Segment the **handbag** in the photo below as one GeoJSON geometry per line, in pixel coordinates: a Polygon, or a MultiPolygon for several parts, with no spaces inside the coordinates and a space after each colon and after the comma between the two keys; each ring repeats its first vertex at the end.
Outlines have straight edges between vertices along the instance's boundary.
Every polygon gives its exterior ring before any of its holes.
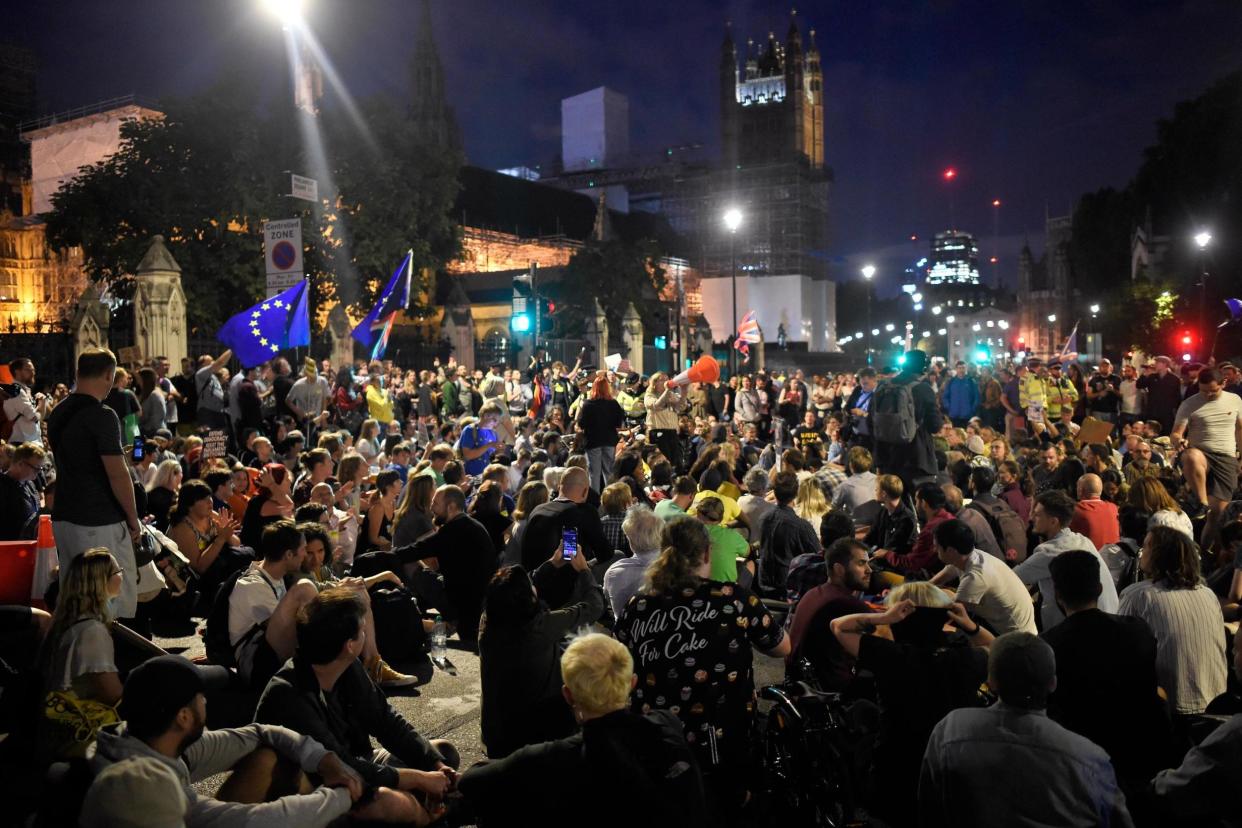
{"type": "Polygon", "coordinates": [[[59,758],[84,758],[88,746],[93,743],[99,730],[104,727],[121,721],[116,707],[95,700],[79,698],[73,690],[56,690],[47,692],[44,702],[44,717],[51,732],[45,744],[51,748],[59,758]]]}

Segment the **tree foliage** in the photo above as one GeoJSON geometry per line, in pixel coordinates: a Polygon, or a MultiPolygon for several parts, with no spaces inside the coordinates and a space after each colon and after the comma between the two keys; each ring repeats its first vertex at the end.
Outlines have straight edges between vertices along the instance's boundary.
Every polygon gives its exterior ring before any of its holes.
{"type": "MultiPolygon", "coordinates": [[[[1111,301],[1104,331],[1106,343],[1124,343],[1160,351],[1170,347],[1171,330],[1185,326],[1197,330],[1210,346],[1214,326],[1225,317],[1221,300],[1239,294],[1238,279],[1242,272],[1242,239],[1236,229],[1242,227],[1242,71],[1224,77],[1194,99],[1176,104],[1172,116],[1157,123],[1157,141],[1144,151],[1142,162],[1131,181],[1121,190],[1105,189],[1082,197],[1075,212],[1070,253],[1078,288],[1111,301]],[[1157,265],[1130,281],[1131,234],[1141,226],[1152,236],[1168,236],[1167,250],[1157,265]],[[1152,316],[1155,298],[1165,290],[1178,297],[1171,318],[1159,323],[1152,316]],[[1204,255],[1196,248],[1192,237],[1203,227],[1213,231],[1213,242],[1204,255]],[[1205,268],[1211,274],[1204,291],[1199,276],[1205,268]]],[[[1217,356],[1236,352],[1242,343],[1237,330],[1225,329],[1217,356]]]]}
{"type": "Polygon", "coordinates": [[[649,240],[630,242],[618,240],[599,241],[589,240],[571,259],[564,269],[558,298],[565,311],[558,310],[558,316],[564,320],[563,331],[568,335],[580,335],[585,328],[587,320],[594,316],[594,300],[598,298],[608,321],[610,332],[620,331],[621,321],[631,301],[641,318],[646,334],[667,332],[668,322],[664,306],[657,300],[667,281],[665,270],[659,264],[663,254],[657,243],[649,240]]]}
{"type": "Polygon", "coordinates": [[[415,252],[415,268],[437,267],[456,254],[460,241],[448,214],[456,194],[457,154],[415,145],[392,106],[383,100],[369,102],[364,112],[375,142],[362,141],[349,120],[327,112],[315,123],[323,129],[324,160],[336,187],[320,179],[321,205],[288,198],[289,170],[317,177],[298,128],[299,119],[308,117],[288,106],[246,97],[244,81],[228,78],[200,96],[164,102],[165,118],[125,123],[119,152],[82,172],[53,197],[53,211],[47,216],[49,240],[55,247],[82,246],[88,274],[123,297],[132,290],[132,274],[154,235],[161,234],[181,267],[191,330],[208,335],[230,315],[264,294],[263,221],[299,217],[303,220],[304,265],[317,303],[337,295],[359,310],[370,305],[377,290],[412,246],[415,252]]]}

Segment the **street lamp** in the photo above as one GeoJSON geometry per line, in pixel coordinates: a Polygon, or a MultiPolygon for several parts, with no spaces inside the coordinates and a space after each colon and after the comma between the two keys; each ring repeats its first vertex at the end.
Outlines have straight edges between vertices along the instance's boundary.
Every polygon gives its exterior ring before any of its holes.
{"type": "Polygon", "coordinates": [[[1206,289],[1208,277],[1206,266],[1206,251],[1213,238],[1211,233],[1205,229],[1201,229],[1193,238],[1199,252],[1199,261],[1201,297],[1200,320],[1199,326],[1201,331],[1207,330],[1207,306],[1206,289]]]}
{"type": "MultiPolygon", "coordinates": [[[[876,267],[872,264],[866,264],[861,268],[861,272],[866,282],[867,310],[867,325],[870,329],[872,314],[872,280],[876,272],[876,267]]],[[[866,356],[867,364],[871,366],[872,360],[872,343],[869,335],[866,344],[866,356]]]]}
{"type": "Polygon", "coordinates": [[[1094,315],[1097,315],[1100,311],[1100,306],[1097,302],[1096,304],[1092,304],[1089,308],[1090,312],[1094,315]]]}
{"type": "Polygon", "coordinates": [[[1047,320],[1049,324],[1049,354],[1051,355],[1055,347],[1055,341],[1054,328],[1057,318],[1056,314],[1054,313],[1048,315],[1047,320]]]}
{"type": "Polygon", "coordinates": [[[268,12],[281,21],[286,28],[301,21],[303,8],[303,0],[262,0],[262,4],[268,12]]]}
{"type": "Polygon", "coordinates": [[[730,351],[730,375],[734,376],[737,372],[737,358],[735,345],[737,334],[738,316],[736,282],[736,255],[735,244],[737,231],[743,222],[743,213],[736,207],[730,207],[725,212],[723,218],[724,223],[730,235],[731,272],[732,310],[731,332],[729,337],[730,351]]]}

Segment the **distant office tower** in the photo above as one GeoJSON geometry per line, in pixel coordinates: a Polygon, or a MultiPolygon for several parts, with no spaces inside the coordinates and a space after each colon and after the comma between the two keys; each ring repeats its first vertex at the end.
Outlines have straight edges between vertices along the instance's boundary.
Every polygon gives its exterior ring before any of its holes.
{"type": "Polygon", "coordinates": [[[926,279],[928,285],[958,284],[963,285],[978,285],[980,280],[978,265],[978,243],[971,234],[960,231],[951,230],[936,234],[933,242],[929,268],[926,279]]]}

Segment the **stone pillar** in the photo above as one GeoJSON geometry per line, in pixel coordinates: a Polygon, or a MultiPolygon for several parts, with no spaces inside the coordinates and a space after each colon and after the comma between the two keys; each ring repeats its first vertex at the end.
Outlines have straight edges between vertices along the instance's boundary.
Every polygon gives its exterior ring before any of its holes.
{"type": "Polygon", "coordinates": [[[441,337],[447,340],[452,348],[452,354],[460,368],[473,371],[475,360],[474,324],[470,307],[460,308],[446,306],[441,324],[441,337]]]}
{"type": "Polygon", "coordinates": [[[354,340],[352,336],[352,326],[342,303],[338,302],[328,313],[327,322],[328,335],[330,344],[330,360],[334,369],[353,365],[354,355],[354,340]]]}
{"type": "Polygon", "coordinates": [[[586,342],[595,350],[596,358],[596,364],[602,367],[604,363],[604,359],[609,353],[609,334],[607,318],[599,301],[594,299],[594,315],[587,320],[585,331],[586,342]]]}
{"type": "Polygon", "coordinates": [[[753,372],[761,372],[765,371],[766,364],[765,359],[765,350],[766,342],[761,328],[759,328],[760,342],[752,344],[751,349],[753,365],[753,372]]]}
{"type": "Polygon", "coordinates": [[[108,334],[110,323],[110,308],[100,300],[100,291],[92,281],[88,286],[75,306],[70,329],[73,344],[75,365],[78,356],[87,348],[100,347],[109,347],[108,334]]]}
{"type": "Polygon", "coordinates": [[[166,247],[162,236],[156,234],[136,271],[136,290],[134,298],[135,346],[140,349],[141,357],[144,361],[157,356],[166,356],[171,364],[179,365],[182,358],[187,356],[187,335],[186,300],[181,281],[181,269],[166,247]]]}
{"type": "Polygon", "coordinates": [[[644,374],[644,360],[643,339],[644,329],[642,321],[632,302],[627,305],[622,321],[622,329],[623,345],[632,370],[640,374],[644,374]]]}

